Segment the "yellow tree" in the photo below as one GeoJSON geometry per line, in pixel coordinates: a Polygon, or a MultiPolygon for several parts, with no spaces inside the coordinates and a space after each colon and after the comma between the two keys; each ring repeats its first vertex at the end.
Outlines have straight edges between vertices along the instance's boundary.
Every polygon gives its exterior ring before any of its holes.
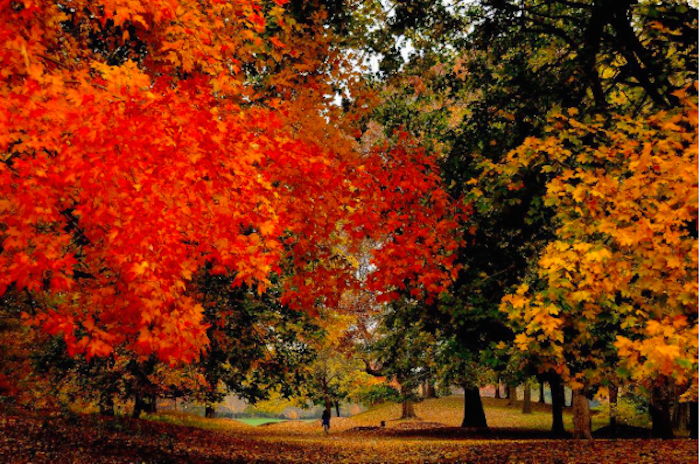
{"type": "Polygon", "coordinates": [[[603,383],[605,376],[621,374],[652,390],[652,416],[655,436],[672,436],[668,404],[669,396],[686,390],[697,381],[698,351],[698,254],[697,99],[684,90],[675,93],[683,105],[676,110],[641,117],[623,116],[578,120],[576,109],[553,117],[548,138],[528,139],[508,156],[503,164],[489,166],[487,172],[514,188],[520,187],[520,175],[527,169],[534,169],[548,178],[544,204],[555,209],[556,239],[544,248],[532,280],[504,298],[501,306],[519,332],[514,342],[519,350],[537,352],[543,370],[554,369],[561,373],[574,389],[575,435],[590,437],[587,390],[603,383]]]}

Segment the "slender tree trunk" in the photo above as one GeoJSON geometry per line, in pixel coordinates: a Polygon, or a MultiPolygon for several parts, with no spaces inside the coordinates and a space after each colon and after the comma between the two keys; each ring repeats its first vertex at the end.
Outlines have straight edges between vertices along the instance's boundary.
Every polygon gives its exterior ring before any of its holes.
{"type": "Polygon", "coordinates": [[[574,391],[572,400],[573,408],[574,438],[581,439],[583,438],[588,439],[592,439],[591,418],[588,399],[584,391],[574,391]]]}
{"type": "Polygon", "coordinates": [[[501,398],[500,389],[500,379],[498,379],[496,384],[495,385],[495,397],[496,399],[500,399],[501,398]]]}
{"type": "Polygon", "coordinates": [[[655,438],[669,439],[674,437],[672,422],[669,394],[664,387],[655,386],[652,390],[652,395],[650,409],[652,421],[652,437],[655,438]]]}
{"type": "Polygon", "coordinates": [[[509,401],[508,401],[507,405],[512,405],[516,404],[517,398],[517,388],[516,386],[508,385],[507,389],[508,391],[508,395],[507,397],[509,401]]]}
{"type": "Polygon", "coordinates": [[[618,385],[611,385],[609,388],[609,400],[610,418],[610,422],[609,424],[612,431],[617,431],[617,416],[618,394],[618,385]]]}
{"type": "Polygon", "coordinates": [[[157,395],[153,394],[149,394],[144,397],[144,411],[150,414],[153,414],[157,412],[157,395]]]}
{"type": "Polygon", "coordinates": [[[402,412],[401,419],[416,418],[414,407],[414,402],[411,396],[411,392],[408,388],[401,384],[402,408],[402,412]]]}
{"type": "Polygon", "coordinates": [[[688,427],[690,434],[690,439],[698,439],[699,413],[699,405],[697,401],[689,403],[689,422],[688,427]]]}
{"type": "Polygon", "coordinates": [[[488,428],[483,406],[478,387],[472,387],[468,385],[464,385],[464,415],[461,427],[466,428],[488,428]]]}
{"type": "Polygon", "coordinates": [[[551,391],[552,403],[552,426],[551,431],[554,436],[563,436],[566,434],[563,422],[563,400],[564,402],[561,378],[558,374],[551,374],[549,383],[551,391]]]}
{"type": "Polygon", "coordinates": [[[539,398],[538,402],[542,404],[544,404],[546,403],[545,398],[544,381],[540,381],[542,382],[539,382],[539,398]]]}
{"type": "Polygon", "coordinates": [[[507,384],[504,389],[504,395],[505,399],[510,399],[510,395],[511,391],[507,384]]]}
{"type": "Polygon", "coordinates": [[[216,410],[214,406],[210,404],[206,404],[208,405],[205,405],[205,417],[208,418],[215,418],[216,416],[216,410]]]}
{"type": "Polygon", "coordinates": [[[340,404],[338,400],[337,399],[334,403],[334,404],[336,411],[337,417],[340,417],[340,404]]]}
{"type": "Polygon", "coordinates": [[[522,413],[525,414],[531,414],[532,412],[531,389],[530,385],[526,383],[523,385],[524,391],[524,395],[522,413]]]}

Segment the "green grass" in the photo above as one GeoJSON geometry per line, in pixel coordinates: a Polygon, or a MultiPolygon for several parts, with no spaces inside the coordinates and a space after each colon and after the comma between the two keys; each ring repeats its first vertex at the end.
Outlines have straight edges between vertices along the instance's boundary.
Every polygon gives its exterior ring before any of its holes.
{"type": "MultiPolygon", "coordinates": [[[[239,418],[235,419],[235,420],[251,426],[257,426],[272,423],[284,422],[288,421],[287,419],[263,418],[254,417],[252,418],[239,418]]],[[[294,420],[300,422],[312,422],[318,419],[304,419],[302,420],[294,420]]]]}

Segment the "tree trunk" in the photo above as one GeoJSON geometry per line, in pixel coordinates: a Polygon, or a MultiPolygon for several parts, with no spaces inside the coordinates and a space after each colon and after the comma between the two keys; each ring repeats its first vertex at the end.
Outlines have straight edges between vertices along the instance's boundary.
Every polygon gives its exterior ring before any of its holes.
{"type": "Polygon", "coordinates": [[[432,399],[437,397],[436,392],[435,386],[432,382],[428,382],[427,384],[426,397],[428,399],[432,399]]]}
{"type": "Polygon", "coordinates": [[[611,430],[615,431],[617,428],[617,416],[618,394],[618,385],[611,385],[609,388],[609,399],[610,419],[610,423],[609,423],[611,430]]]}
{"type": "Polygon", "coordinates": [[[336,411],[337,417],[340,417],[340,404],[338,400],[337,399],[334,403],[336,411]]]}
{"type": "Polygon", "coordinates": [[[144,411],[150,414],[153,414],[157,412],[157,395],[153,394],[149,394],[144,397],[144,411]]]}
{"type": "Polygon", "coordinates": [[[401,384],[402,408],[402,414],[400,419],[408,419],[417,417],[415,413],[414,406],[414,402],[412,396],[412,392],[408,388],[401,384]]]}
{"type": "Polygon", "coordinates": [[[329,418],[330,416],[331,418],[331,414],[332,404],[330,398],[330,397],[327,393],[324,398],[324,408],[329,418]]]}
{"type": "Polygon", "coordinates": [[[573,408],[574,438],[579,439],[592,439],[592,429],[591,418],[588,399],[584,391],[574,391],[572,400],[573,408]]]}
{"type": "Polygon", "coordinates": [[[531,414],[532,412],[531,389],[530,385],[526,383],[525,383],[523,387],[524,389],[524,395],[522,413],[525,414],[531,414]]]}
{"type": "Polygon", "coordinates": [[[466,428],[488,428],[483,406],[478,387],[471,387],[465,384],[464,389],[464,415],[461,427],[466,428]]]}
{"type": "Polygon", "coordinates": [[[699,405],[697,401],[689,403],[689,422],[688,427],[690,434],[690,439],[698,439],[699,411],[698,412],[699,405]]]}
{"type": "Polygon", "coordinates": [[[549,383],[551,391],[552,403],[552,426],[551,431],[554,436],[563,436],[566,434],[563,422],[563,394],[561,378],[558,374],[552,374],[549,383]]]}
{"type": "Polygon", "coordinates": [[[652,437],[655,438],[669,439],[674,437],[672,422],[669,394],[664,387],[655,386],[652,390],[652,395],[650,407],[652,422],[652,437]]]}
{"type": "Polygon", "coordinates": [[[497,399],[499,399],[501,398],[500,389],[500,378],[495,385],[495,396],[493,396],[497,399]]]}
{"type": "Polygon", "coordinates": [[[512,405],[516,404],[517,398],[517,388],[516,386],[508,385],[507,387],[508,395],[507,397],[509,401],[508,401],[507,405],[512,405]]]}
{"type": "Polygon", "coordinates": [[[538,402],[542,404],[544,404],[546,403],[545,398],[544,381],[540,381],[542,382],[539,382],[539,398],[538,402]]]}
{"type": "Polygon", "coordinates": [[[507,384],[504,390],[504,397],[505,399],[509,399],[510,397],[510,392],[511,392],[507,384]]]}
{"type": "Polygon", "coordinates": [[[205,418],[212,418],[212,419],[216,417],[216,411],[214,406],[210,404],[206,404],[208,405],[205,405],[205,418]]]}
{"type": "Polygon", "coordinates": [[[134,395],[134,407],[132,415],[132,417],[138,419],[144,410],[145,409],[145,405],[140,395],[138,393],[134,395]]]}

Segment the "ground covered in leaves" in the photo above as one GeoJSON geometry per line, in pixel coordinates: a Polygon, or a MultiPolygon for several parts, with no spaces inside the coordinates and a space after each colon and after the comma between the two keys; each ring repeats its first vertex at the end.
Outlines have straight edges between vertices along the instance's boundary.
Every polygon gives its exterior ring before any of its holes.
{"type": "Polygon", "coordinates": [[[333,418],[331,434],[325,436],[317,422],[287,422],[255,427],[227,419],[207,420],[179,414],[167,414],[140,421],[126,418],[104,419],[88,415],[41,414],[13,408],[3,408],[0,412],[0,462],[17,463],[275,463],[337,463],[341,462],[392,463],[466,462],[475,463],[697,463],[697,440],[604,440],[584,441],[547,439],[546,430],[548,415],[544,408],[532,415],[522,415],[514,408],[508,408],[495,401],[487,405],[487,415],[492,427],[488,433],[459,429],[458,397],[422,402],[418,407],[419,420],[397,421],[395,407],[384,407],[350,418],[333,418]],[[378,427],[382,420],[386,421],[386,428],[378,427]]]}

